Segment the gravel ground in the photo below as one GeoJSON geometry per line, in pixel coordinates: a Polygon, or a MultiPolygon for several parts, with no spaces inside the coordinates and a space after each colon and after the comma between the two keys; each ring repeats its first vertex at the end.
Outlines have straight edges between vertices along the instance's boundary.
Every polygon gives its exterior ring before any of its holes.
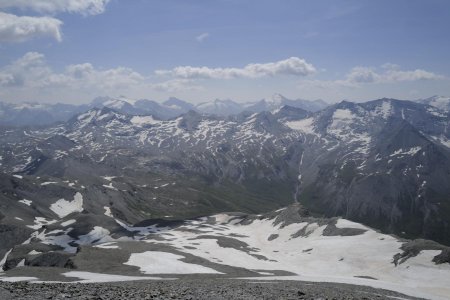
{"type": "Polygon", "coordinates": [[[317,300],[334,299],[417,299],[394,292],[367,287],[342,284],[297,282],[288,281],[266,282],[257,282],[225,279],[197,280],[184,280],[170,281],[148,281],[93,284],[65,283],[67,284],[52,283],[0,282],[0,299],[4,300],[13,299],[31,299],[35,300],[44,299],[206,299],[292,299],[313,299],[317,300]]]}

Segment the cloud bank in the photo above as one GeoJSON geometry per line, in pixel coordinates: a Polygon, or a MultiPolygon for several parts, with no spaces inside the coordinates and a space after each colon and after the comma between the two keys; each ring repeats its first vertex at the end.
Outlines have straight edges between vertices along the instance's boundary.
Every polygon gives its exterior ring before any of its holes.
{"type": "Polygon", "coordinates": [[[171,70],[157,70],[155,73],[160,76],[170,76],[178,78],[193,79],[222,79],[245,78],[255,78],[280,75],[306,76],[316,74],[316,69],[312,64],[308,63],[303,59],[296,57],[292,57],[287,59],[275,62],[249,64],[242,68],[216,68],[202,67],[182,66],[176,67],[171,70]]]}
{"type": "MultiPolygon", "coordinates": [[[[276,76],[290,75],[291,79],[283,78],[284,90],[291,85],[293,89],[298,88],[303,89],[302,94],[319,95],[327,94],[333,99],[355,93],[367,91],[384,91],[387,84],[391,86],[407,86],[408,82],[448,80],[448,78],[423,69],[403,70],[398,66],[389,65],[379,68],[355,67],[340,79],[334,80],[324,80],[319,78],[325,76],[325,71],[321,71],[317,76],[307,77],[317,73],[314,66],[299,58],[290,58],[276,62],[260,64],[249,64],[241,68],[178,67],[167,71],[156,71],[161,76],[152,76],[152,74],[142,74],[130,68],[119,66],[105,69],[99,68],[88,62],[68,65],[64,67],[62,71],[55,71],[47,62],[43,53],[29,52],[16,60],[0,68],[0,97],[12,99],[43,99],[63,101],[91,98],[101,95],[133,94],[143,98],[156,93],[180,93],[180,95],[195,95],[199,98],[208,93],[212,98],[219,93],[230,93],[229,89],[241,83],[232,81],[222,82],[233,78],[252,79],[244,84],[249,90],[256,89],[246,95],[254,98],[260,89],[273,90],[279,88],[279,80],[274,79],[274,86],[266,80],[276,76]],[[258,78],[266,78],[262,86],[258,78]],[[296,80],[300,76],[304,78],[300,82],[296,80]],[[216,81],[204,80],[209,78],[216,79],[216,81]]],[[[241,89],[236,89],[236,93],[241,93],[241,89]]]]}
{"type": "Polygon", "coordinates": [[[4,88],[24,90],[39,90],[44,89],[52,91],[59,91],[64,90],[79,91],[88,90],[94,93],[102,94],[106,92],[113,92],[117,90],[133,88],[145,83],[145,77],[129,68],[120,67],[102,70],[95,68],[92,64],[88,63],[68,65],[63,72],[58,73],[52,70],[46,62],[43,54],[35,52],[28,52],[22,57],[8,65],[0,69],[0,87],[4,88]]]}
{"type": "Polygon", "coordinates": [[[391,83],[407,81],[426,80],[434,80],[443,79],[444,77],[440,75],[427,71],[420,69],[410,70],[404,71],[400,70],[398,66],[389,64],[384,65],[384,67],[387,70],[383,72],[378,72],[371,68],[365,67],[356,67],[351,70],[347,75],[344,81],[348,83],[391,83]]]}

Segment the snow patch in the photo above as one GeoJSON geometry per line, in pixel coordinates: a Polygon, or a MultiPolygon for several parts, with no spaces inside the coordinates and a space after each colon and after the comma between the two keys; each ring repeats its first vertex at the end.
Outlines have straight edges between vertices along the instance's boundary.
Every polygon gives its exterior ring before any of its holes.
{"type": "Polygon", "coordinates": [[[104,206],[105,211],[104,215],[108,216],[109,217],[114,217],[111,211],[111,208],[106,206],[104,206]]]}
{"type": "Polygon", "coordinates": [[[77,271],[72,271],[61,274],[67,277],[76,277],[82,280],[75,282],[82,283],[90,283],[113,282],[126,281],[147,280],[172,280],[169,278],[152,277],[138,276],[128,276],[108,274],[97,273],[77,271]]]}
{"type": "Polygon", "coordinates": [[[74,219],[72,219],[61,223],[61,226],[66,227],[72,224],[76,223],[76,220],[74,219]]]}
{"type": "Polygon", "coordinates": [[[131,118],[130,122],[135,125],[153,125],[158,124],[161,122],[157,120],[156,120],[151,116],[135,116],[131,118]]]}
{"type": "Polygon", "coordinates": [[[22,203],[28,206],[31,206],[32,202],[32,200],[22,199],[24,200],[19,200],[18,202],[22,203]]]}
{"type": "Polygon", "coordinates": [[[142,272],[146,274],[202,274],[206,273],[215,274],[223,274],[212,269],[199,265],[188,263],[186,263],[180,260],[186,257],[180,255],[176,255],[171,253],[155,251],[149,251],[141,253],[131,253],[129,260],[125,264],[139,267],[142,272]]]}
{"type": "Polygon", "coordinates": [[[296,121],[290,121],[285,123],[285,125],[292,129],[296,130],[309,134],[315,134],[314,125],[313,126],[314,118],[309,118],[305,119],[296,121]]]}
{"type": "Polygon", "coordinates": [[[409,149],[404,150],[401,148],[397,150],[390,155],[390,157],[399,156],[409,155],[412,156],[418,153],[422,148],[419,146],[415,147],[413,147],[409,149]]]}
{"type": "Polygon", "coordinates": [[[64,199],[61,199],[57,201],[50,206],[50,210],[51,210],[55,213],[61,218],[62,218],[72,213],[77,212],[82,212],[83,210],[83,198],[81,194],[82,193],[77,192],[74,197],[74,201],[68,201],[64,199]]]}
{"type": "Polygon", "coordinates": [[[389,101],[383,101],[380,105],[376,107],[374,112],[375,114],[376,115],[382,117],[383,119],[387,119],[391,116],[393,112],[393,108],[391,102],[389,101]]]}

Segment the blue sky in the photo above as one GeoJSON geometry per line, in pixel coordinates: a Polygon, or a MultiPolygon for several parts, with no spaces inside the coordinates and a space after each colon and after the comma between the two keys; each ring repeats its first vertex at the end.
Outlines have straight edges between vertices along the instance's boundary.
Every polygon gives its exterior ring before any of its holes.
{"type": "Polygon", "coordinates": [[[450,0],[398,0],[392,1],[334,0],[301,1],[295,0],[197,0],[0,0],[0,99],[12,102],[33,101],[80,103],[102,95],[125,95],[129,97],[162,100],[172,96],[198,103],[216,98],[230,98],[237,101],[253,101],[279,93],[291,98],[324,99],[332,103],[344,99],[362,101],[384,97],[411,99],[426,97],[436,94],[450,95],[450,0]]]}

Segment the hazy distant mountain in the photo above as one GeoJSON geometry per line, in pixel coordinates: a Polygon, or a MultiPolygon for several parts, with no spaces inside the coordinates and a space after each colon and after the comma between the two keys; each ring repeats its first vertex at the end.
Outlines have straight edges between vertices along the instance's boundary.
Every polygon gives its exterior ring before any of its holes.
{"type": "Polygon", "coordinates": [[[255,102],[238,103],[231,100],[221,100],[217,99],[211,102],[207,102],[197,105],[195,109],[203,113],[220,115],[224,116],[236,114],[244,111],[253,112],[273,111],[285,106],[289,106],[303,109],[308,111],[315,112],[324,108],[329,105],[321,100],[315,100],[313,101],[301,99],[292,100],[285,97],[280,94],[275,94],[269,99],[265,99],[255,102]]]}
{"type": "Polygon", "coordinates": [[[116,98],[108,97],[100,97],[93,100],[90,106],[99,108],[106,107],[110,108],[123,113],[134,115],[153,115],[162,119],[167,119],[175,117],[187,112],[191,107],[188,103],[172,97],[162,104],[155,101],[144,99],[135,100],[122,96],[116,98]],[[177,105],[173,104],[177,102],[177,105]]]}
{"type": "MultiPolygon", "coordinates": [[[[152,115],[156,118],[164,120],[175,118],[192,110],[205,114],[221,116],[228,116],[235,115],[245,112],[264,112],[275,111],[285,106],[298,108],[311,112],[316,112],[324,109],[329,106],[326,102],[319,100],[289,99],[279,94],[275,94],[269,99],[265,99],[255,102],[251,102],[239,103],[229,99],[223,100],[219,99],[195,105],[180,99],[174,98],[170,98],[162,103],[146,99],[131,99],[124,96],[114,97],[97,97],[91,103],[79,105],[65,104],[49,104],[29,103],[11,104],[13,103],[0,102],[0,125],[24,126],[43,125],[48,125],[57,122],[66,121],[75,115],[86,111],[91,108],[100,108],[107,107],[122,113],[132,115],[152,115]]],[[[450,97],[434,96],[429,98],[418,100],[417,102],[429,105],[428,111],[434,111],[435,114],[443,114],[450,112],[450,97]]]]}
{"type": "Polygon", "coordinates": [[[285,105],[293,107],[301,108],[308,111],[315,112],[320,110],[324,108],[329,105],[322,100],[312,100],[314,101],[309,100],[299,99],[292,100],[285,97],[280,94],[275,94],[269,99],[263,99],[257,102],[249,103],[244,103],[245,110],[256,112],[265,111],[272,111],[280,108],[285,105]]]}
{"type": "Polygon", "coordinates": [[[75,105],[56,103],[58,104],[52,104],[32,103],[30,102],[14,104],[15,103],[0,102],[0,125],[24,126],[33,125],[46,125],[61,121],[66,121],[74,115],[87,110],[89,106],[85,105],[75,105]]]}
{"type": "Polygon", "coordinates": [[[194,105],[190,103],[180,99],[174,97],[171,97],[162,104],[164,105],[171,108],[180,110],[181,111],[187,111],[192,110],[194,109],[194,105]]]}
{"type": "Polygon", "coordinates": [[[437,108],[445,112],[450,112],[450,97],[440,96],[436,96],[438,95],[423,99],[418,100],[418,102],[432,106],[437,108]]]}
{"type": "Polygon", "coordinates": [[[225,116],[230,115],[241,113],[243,108],[241,104],[238,103],[228,99],[223,100],[219,99],[215,99],[214,101],[201,103],[195,106],[195,109],[203,113],[210,114],[225,116]]]}

